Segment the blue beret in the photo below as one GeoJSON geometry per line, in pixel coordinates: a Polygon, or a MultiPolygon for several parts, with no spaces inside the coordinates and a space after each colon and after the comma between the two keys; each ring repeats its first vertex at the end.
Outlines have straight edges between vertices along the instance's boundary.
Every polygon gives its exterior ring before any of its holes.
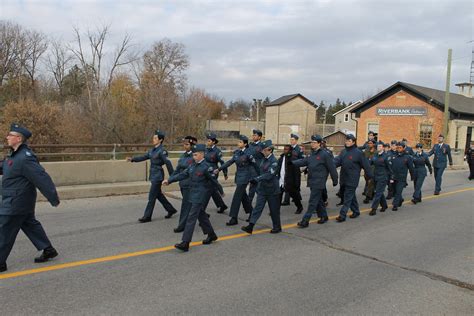
{"type": "Polygon", "coordinates": [[[254,135],[262,136],[263,134],[261,130],[257,129],[253,129],[252,132],[254,135]]]}
{"type": "Polygon", "coordinates": [[[346,136],[346,140],[351,140],[356,141],[356,137],[352,134],[347,134],[346,136]]]}
{"type": "Polygon", "coordinates": [[[162,131],[158,129],[155,131],[155,135],[156,135],[160,138],[164,138],[166,136],[165,132],[162,131]]]}
{"type": "Polygon", "coordinates": [[[423,148],[423,145],[421,143],[417,143],[416,146],[416,148],[423,148]]]}
{"type": "Polygon", "coordinates": [[[406,147],[406,145],[403,141],[399,141],[399,143],[398,141],[396,145],[399,146],[406,147]]]}
{"type": "Polygon", "coordinates": [[[271,140],[265,140],[262,144],[262,149],[269,148],[273,148],[273,144],[271,140]]]}
{"type": "Polygon", "coordinates": [[[16,123],[12,123],[10,129],[11,132],[16,132],[21,134],[27,139],[29,139],[32,135],[32,133],[27,129],[23,127],[16,123]]]}
{"type": "Polygon", "coordinates": [[[298,140],[299,138],[300,137],[296,134],[292,134],[294,133],[290,134],[290,137],[295,139],[298,140]]]}
{"type": "Polygon", "coordinates": [[[210,132],[206,134],[206,138],[211,140],[215,142],[217,145],[218,141],[217,136],[215,133],[210,132]]]}
{"type": "Polygon", "coordinates": [[[239,140],[246,142],[248,142],[249,141],[248,137],[244,135],[240,135],[239,138],[239,140]]]}
{"type": "Polygon", "coordinates": [[[192,151],[193,153],[198,152],[205,152],[206,150],[206,146],[203,144],[195,144],[197,145],[193,146],[192,151]]]}
{"type": "Polygon", "coordinates": [[[323,138],[319,135],[312,135],[311,137],[311,141],[322,142],[323,140],[323,138]]]}

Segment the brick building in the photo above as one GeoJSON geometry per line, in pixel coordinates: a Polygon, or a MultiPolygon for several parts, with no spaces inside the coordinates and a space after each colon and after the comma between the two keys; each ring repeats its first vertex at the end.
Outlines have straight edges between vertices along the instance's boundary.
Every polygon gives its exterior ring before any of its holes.
{"type": "MultiPolygon", "coordinates": [[[[399,140],[403,138],[407,139],[410,146],[414,146],[418,142],[423,143],[425,148],[431,147],[437,140],[437,136],[442,133],[443,127],[444,103],[445,91],[424,87],[402,82],[398,82],[350,110],[357,122],[357,132],[360,144],[366,139],[368,131],[372,131],[377,134],[377,138],[387,142],[393,139],[399,140]]],[[[466,89],[466,85],[472,88],[472,84],[467,83],[457,85],[464,94],[450,93],[450,100],[448,134],[444,136],[446,141],[453,149],[463,150],[473,138],[474,116],[474,99],[472,95],[472,89],[466,89]]]]}

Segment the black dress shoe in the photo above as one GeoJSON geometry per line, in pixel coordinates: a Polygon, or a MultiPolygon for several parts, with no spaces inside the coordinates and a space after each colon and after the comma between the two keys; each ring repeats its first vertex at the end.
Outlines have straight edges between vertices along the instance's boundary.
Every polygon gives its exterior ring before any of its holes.
{"type": "Polygon", "coordinates": [[[309,221],[305,220],[303,220],[299,222],[298,221],[297,226],[300,228],[307,228],[309,225],[309,221]]]}
{"type": "Polygon", "coordinates": [[[140,223],[144,223],[151,222],[151,218],[149,217],[141,217],[143,218],[139,218],[138,220],[140,223]]]}
{"type": "Polygon", "coordinates": [[[218,236],[213,232],[209,234],[208,235],[206,239],[202,241],[202,244],[206,245],[210,244],[218,239],[218,236]]]}
{"type": "Polygon", "coordinates": [[[398,207],[394,206],[392,207],[392,211],[397,211],[398,209],[398,207]]]}
{"type": "Polygon", "coordinates": [[[229,222],[226,223],[227,226],[233,226],[238,224],[238,222],[237,218],[232,217],[229,221],[229,222]]]}
{"type": "Polygon", "coordinates": [[[391,200],[393,197],[393,195],[389,195],[391,194],[387,195],[386,200],[391,200]]]}
{"type": "Polygon", "coordinates": [[[382,207],[380,210],[380,212],[385,212],[388,207],[382,207]]]}
{"type": "Polygon", "coordinates": [[[282,201],[281,206],[286,206],[291,204],[288,202],[283,202],[282,201]]]}
{"type": "Polygon", "coordinates": [[[297,211],[296,209],[295,214],[301,214],[303,210],[302,206],[301,208],[297,208],[297,211]]]}
{"type": "Polygon", "coordinates": [[[228,208],[227,205],[222,205],[224,206],[221,206],[217,212],[218,213],[224,213],[224,211],[228,208]]]}
{"type": "Polygon", "coordinates": [[[441,193],[436,191],[435,190],[434,195],[439,195],[441,193]]]}
{"type": "Polygon", "coordinates": [[[335,205],[337,206],[342,206],[344,204],[343,201],[341,201],[337,204],[335,205]]]}
{"type": "Polygon", "coordinates": [[[184,231],[184,228],[178,227],[173,230],[175,233],[180,233],[184,231]]]}
{"type": "Polygon", "coordinates": [[[44,249],[42,254],[38,257],[37,256],[34,260],[35,263],[41,263],[46,262],[50,259],[54,258],[54,257],[58,256],[58,252],[52,247],[47,247],[49,248],[44,249]]]}
{"type": "Polygon", "coordinates": [[[276,234],[282,232],[282,229],[280,228],[275,228],[271,229],[270,233],[272,234],[276,234]]]}
{"type": "Polygon", "coordinates": [[[413,204],[417,204],[417,200],[415,199],[411,199],[411,201],[413,204]]]}
{"type": "Polygon", "coordinates": [[[249,226],[245,226],[241,227],[241,230],[249,234],[252,234],[253,230],[253,225],[251,224],[247,225],[249,226]]]}
{"type": "Polygon", "coordinates": [[[3,272],[7,271],[7,265],[6,263],[2,263],[1,265],[0,263],[0,273],[3,272]]]}
{"type": "Polygon", "coordinates": [[[175,244],[175,248],[184,252],[187,252],[189,249],[189,243],[187,242],[182,241],[181,243],[175,244]]]}
{"type": "Polygon", "coordinates": [[[369,213],[370,216],[372,216],[376,215],[376,209],[372,209],[369,213]]]}
{"type": "Polygon", "coordinates": [[[370,200],[367,196],[363,201],[364,204],[369,204],[370,202],[370,200]]]}
{"type": "Polygon", "coordinates": [[[326,223],[329,219],[326,215],[325,217],[321,217],[317,222],[318,224],[322,224],[326,223]]]}
{"type": "Polygon", "coordinates": [[[353,219],[358,217],[361,215],[359,214],[352,213],[349,217],[353,219]]]}
{"type": "Polygon", "coordinates": [[[344,222],[346,219],[344,217],[338,216],[337,218],[336,216],[336,221],[339,222],[344,222]]]}
{"type": "Polygon", "coordinates": [[[245,221],[248,222],[250,222],[251,216],[251,212],[248,217],[245,221]]]}
{"type": "Polygon", "coordinates": [[[177,211],[175,210],[171,210],[173,211],[169,211],[167,215],[164,217],[167,219],[171,218],[176,212],[177,214],[177,211]]]}

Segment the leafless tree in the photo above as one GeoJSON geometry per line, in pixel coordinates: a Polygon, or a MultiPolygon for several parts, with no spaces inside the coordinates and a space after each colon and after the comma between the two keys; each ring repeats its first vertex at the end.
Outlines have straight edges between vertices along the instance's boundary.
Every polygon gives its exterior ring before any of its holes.
{"type": "Polygon", "coordinates": [[[68,70],[69,70],[73,56],[69,52],[65,46],[58,40],[52,40],[51,43],[51,48],[46,61],[46,67],[49,72],[53,75],[54,81],[56,85],[59,92],[60,97],[63,97],[63,90],[64,80],[68,70]]]}
{"type": "Polygon", "coordinates": [[[17,24],[5,21],[0,21],[0,86],[2,86],[5,81],[15,73],[16,66],[18,62],[19,56],[19,44],[22,31],[21,27],[17,24]]]}

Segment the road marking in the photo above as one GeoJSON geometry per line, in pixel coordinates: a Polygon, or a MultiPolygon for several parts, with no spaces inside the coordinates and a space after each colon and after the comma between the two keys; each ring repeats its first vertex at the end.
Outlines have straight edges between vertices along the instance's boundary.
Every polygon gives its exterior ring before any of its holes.
{"type": "MultiPolygon", "coordinates": [[[[53,265],[40,268],[32,269],[9,273],[0,274],[0,279],[9,279],[29,275],[52,271],[88,265],[113,261],[153,254],[174,250],[174,246],[165,246],[167,247],[156,248],[133,252],[85,260],[53,265]]],[[[470,191],[474,191],[474,188],[466,188],[458,190],[425,197],[423,199],[425,200],[443,197],[459,193],[470,191]]],[[[219,241],[231,240],[251,236],[246,233],[238,233],[219,237],[219,241]]],[[[267,228],[268,229],[261,229],[253,231],[253,235],[265,233],[269,232],[271,230],[267,228]]],[[[297,223],[293,223],[281,226],[284,229],[288,229],[297,227],[297,223]]],[[[203,242],[199,241],[190,243],[190,247],[201,246],[203,242]]],[[[369,212],[371,208],[361,209],[361,213],[369,212]]],[[[328,217],[330,219],[334,219],[338,216],[336,215],[328,217]]],[[[317,219],[309,221],[313,224],[317,219]]],[[[407,201],[402,204],[407,204],[411,201],[407,201]]]]}

